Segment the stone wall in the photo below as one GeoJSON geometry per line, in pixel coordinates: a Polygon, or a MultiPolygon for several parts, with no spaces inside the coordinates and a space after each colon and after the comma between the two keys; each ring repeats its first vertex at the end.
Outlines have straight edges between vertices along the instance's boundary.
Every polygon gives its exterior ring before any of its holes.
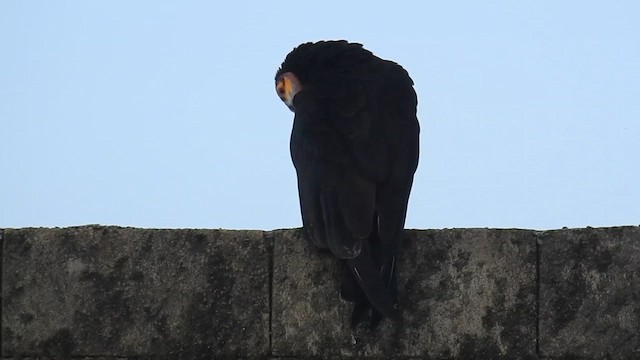
{"type": "Polygon", "coordinates": [[[306,244],[299,229],[266,232],[192,229],[161,230],[95,226],[87,226],[58,229],[34,228],[2,230],[2,305],[1,344],[3,358],[178,359],[255,358],[276,359],[324,358],[479,359],[640,359],[640,227],[590,228],[547,231],[479,229],[407,230],[399,266],[401,319],[396,322],[385,321],[373,331],[363,326],[353,331],[349,327],[350,304],[340,300],[337,261],[306,244]]]}

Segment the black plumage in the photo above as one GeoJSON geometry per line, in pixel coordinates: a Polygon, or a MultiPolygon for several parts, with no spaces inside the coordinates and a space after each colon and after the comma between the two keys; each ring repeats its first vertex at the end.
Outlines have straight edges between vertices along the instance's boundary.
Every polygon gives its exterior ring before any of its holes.
{"type": "Polygon", "coordinates": [[[404,69],[396,63],[378,58],[360,44],[343,41],[321,41],[302,44],[287,55],[276,75],[276,88],[281,98],[295,113],[290,145],[291,154],[298,178],[298,188],[304,229],[309,239],[320,248],[327,248],[346,265],[341,292],[343,299],[355,302],[352,318],[353,326],[365,320],[371,309],[370,322],[374,326],[385,316],[392,318],[398,317],[397,302],[397,286],[395,262],[402,236],[410,191],[418,162],[419,144],[419,126],[416,114],[417,99],[412,80],[404,69]]]}

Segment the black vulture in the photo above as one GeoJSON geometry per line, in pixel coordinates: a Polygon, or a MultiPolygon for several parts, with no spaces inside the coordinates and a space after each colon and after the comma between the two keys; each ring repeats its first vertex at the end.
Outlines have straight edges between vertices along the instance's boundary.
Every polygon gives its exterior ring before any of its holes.
{"type": "Polygon", "coordinates": [[[367,319],[374,328],[383,317],[398,318],[396,260],[402,240],[408,201],[419,154],[419,125],[417,117],[417,99],[412,80],[405,69],[396,63],[375,56],[360,44],[339,40],[300,44],[288,54],[275,76],[276,91],[280,97],[295,114],[290,143],[291,156],[297,173],[300,204],[304,231],[311,242],[321,248],[327,248],[346,265],[340,293],[344,299],[355,303],[351,319],[352,327],[367,319]]]}

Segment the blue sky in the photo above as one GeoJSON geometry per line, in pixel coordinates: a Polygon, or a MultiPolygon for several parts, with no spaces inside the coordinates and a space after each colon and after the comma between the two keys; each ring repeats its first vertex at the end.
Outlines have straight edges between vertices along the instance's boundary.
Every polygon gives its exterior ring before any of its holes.
{"type": "Polygon", "coordinates": [[[414,184],[407,221],[408,228],[489,227],[551,228],[640,224],[640,21],[640,1],[342,2],[87,1],[5,1],[0,2],[0,227],[64,226],[100,223],[137,227],[267,229],[301,226],[294,172],[287,149],[293,116],[274,93],[272,77],[286,54],[300,42],[324,39],[346,39],[359,42],[379,56],[400,62],[410,73],[418,91],[421,127],[421,160],[414,184]]]}

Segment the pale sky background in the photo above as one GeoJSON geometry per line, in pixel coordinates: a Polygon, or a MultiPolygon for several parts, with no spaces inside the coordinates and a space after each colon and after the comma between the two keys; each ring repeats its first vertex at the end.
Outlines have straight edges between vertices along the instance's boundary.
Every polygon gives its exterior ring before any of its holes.
{"type": "Polygon", "coordinates": [[[399,62],[409,71],[417,86],[421,132],[421,161],[415,180],[407,221],[407,228],[490,227],[551,228],[640,224],[640,1],[360,1],[27,1],[1,0],[0,5],[0,227],[57,226],[108,224],[136,227],[262,229],[297,227],[301,225],[295,177],[288,146],[293,115],[275,95],[273,76],[286,54],[301,42],[324,39],[346,39],[359,42],[379,56],[399,62]]]}

